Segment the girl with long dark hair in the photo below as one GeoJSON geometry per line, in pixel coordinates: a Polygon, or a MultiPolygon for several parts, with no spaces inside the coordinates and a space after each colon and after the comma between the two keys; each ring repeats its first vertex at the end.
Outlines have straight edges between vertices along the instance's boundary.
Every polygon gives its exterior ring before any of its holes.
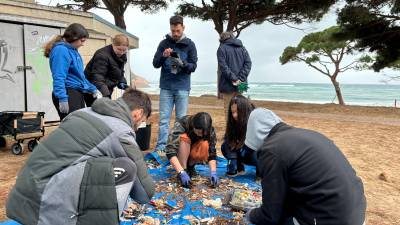
{"type": "Polygon", "coordinates": [[[208,163],[210,168],[210,181],[212,186],[216,186],[220,183],[216,171],[216,150],[215,145],[217,140],[215,131],[212,125],[212,120],[210,115],[205,112],[200,112],[192,116],[188,115],[175,122],[175,124],[169,135],[168,141],[166,147],[166,154],[172,166],[174,167],[178,174],[178,178],[180,181],[182,186],[186,187],[190,187],[191,183],[191,177],[196,176],[195,164],[208,163]]]}
{"type": "Polygon", "coordinates": [[[221,150],[224,156],[228,161],[226,175],[230,176],[234,176],[245,173],[245,169],[243,164],[256,165],[256,156],[252,150],[245,146],[244,142],[245,140],[248,119],[251,112],[255,107],[248,99],[241,95],[233,96],[229,104],[227,116],[227,122],[223,145],[221,145],[221,150]]]}
{"type": "Polygon", "coordinates": [[[81,24],[73,23],[67,27],[63,35],[59,35],[54,38],[45,45],[44,55],[48,57],[53,79],[53,88],[52,97],[53,101],[61,120],[69,114],[74,111],[85,107],[84,95],[100,96],[95,86],[86,79],[84,73],[84,68],[82,58],[77,49],[84,45],[85,42],[89,35],[86,29],[81,24]]]}

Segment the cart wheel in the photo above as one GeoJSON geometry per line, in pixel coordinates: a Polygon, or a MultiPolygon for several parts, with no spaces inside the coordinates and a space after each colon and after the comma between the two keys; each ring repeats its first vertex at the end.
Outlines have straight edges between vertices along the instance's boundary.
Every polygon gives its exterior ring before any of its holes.
{"type": "Polygon", "coordinates": [[[23,144],[21,143],[14,143],[11,147],[12,153],[16,155],[21,155],[23,152],[23,144]]]}
{"type": "Polygon", "coordinates": [[[0,137],[0,147],[5,147],[6,145],[6,139],[4,137],[0,137]]]}
{"type": "Polygon", "coordinates": [[[38,143],[36,139],[32,140],[29,141],[27,146],[28,146],[29,151],[31,151],[32,152],[34,148],[38,145],[38,143]]]}

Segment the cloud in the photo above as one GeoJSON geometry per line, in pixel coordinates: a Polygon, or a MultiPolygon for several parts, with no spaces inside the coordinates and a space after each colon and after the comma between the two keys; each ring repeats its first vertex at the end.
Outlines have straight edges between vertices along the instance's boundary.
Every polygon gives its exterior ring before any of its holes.
{"type": "MultiPolygon", "coordinates": [[[[264,24],[251,26],[242,32],[240,37],[248,51],[252,59],[253,63],[252,71],[249,80],[255,82],[280,82],[329,83],[330,81],[327,77],[313,70],[305,64],[299,63],[291,63],[282,66],[279,62],[279,58],[286,46],[296,46],[306,33],[283,25],[273,25],[265,22],[264,24]]],[[[157,81],[159,78],[160,71],[152,67],[152,60],[157,47],[159,43],[169,31],[169,17],[173,15],[175,10],[176,4],[172,4],[167,10],[162,10],[155,14],[145,14],[135,7],[129,7],[126,12],[125,19],[127,27],[127,31],[139,37],[139,49],[131,50],[131,67],[135,73],[145,77],[151,81],[157,81]]],[[[186,35],[194,41],[197,47],[199,60],[196,72],[192,74],[192,81],[216,81],[217,62],[216,53],[218,46],[218,35],[212,22],[196,20],[185,18],[185,22],[186,27],[185,31],[186,35]]],[[[340,82],[347,83],[378,83],[383,79],[382,75],[369,71],[358,72],[352,71],[348,71],[344,74],[340,74],[338,78],[340,82]]],[[[321,22],[310,24],[296,25],[301,28],[306,28],[306,32],[313,32],[318,31],[336,24],[336,16],[333,9],[330,13],[323,18],[321,22]]],[[[110,22],[114,22],[112,15],[108,11],[96,9],[92,11],[110,22]]],[[[47,4],[50,0],[39,0],[40,3],[47,4]]]]}

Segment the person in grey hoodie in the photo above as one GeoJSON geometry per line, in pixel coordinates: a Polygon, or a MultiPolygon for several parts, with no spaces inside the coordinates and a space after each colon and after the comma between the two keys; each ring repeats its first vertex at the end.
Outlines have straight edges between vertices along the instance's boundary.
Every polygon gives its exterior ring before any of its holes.
{"type": "Polygon", "coordinates": [[[240,39],[235,38],[232,32],[223,32],[220,36],[220,45],[217,51],[218,67],[219,65],[220,75],[218,82],[218,89],[221,94],[224,101],[224,109],[225,117],[227,120],[228,106],[230,101],[233,96],[239,94],[238,85],[242,82],[247,82],[247,78],[250,72],[252,63],[249,55],[246,49],[242,43],[240,39]]]}
{"type": "Polygon", "coordinates": [[[7,217],[25,225],[118,225],[120,217],[129,196],[139,203],[147,203],[152,197],[155,190],[154,182],[147,172],[147,168],[142,154],[135,140],[135,131],[140,123],[148,118],[151,113],[151,102],[148,95],[140,91],[129,88],[125,92],[122,97],[115,100],[104,98],[96,100],[91,107],[82,109],[69,114],[53,132],[35,148],[19,174],[15,185],[8,196],[6,207],[7,217]]]}
{"type": "Polygon", "coordinates": [[[365,220],[366,201],[362,182],[346,158],[334,143],[322,134],[310,130],[292,127],[284,123],[276,114],[269,110],[261,108],[257,108],[250,114],[248,122],[245,143],[248,147],[257,151],[257,157],[262,187],[262,207],[250,209],[245,216],[246,221],[254,224],[275,225],[362,225],[365,220]]]}

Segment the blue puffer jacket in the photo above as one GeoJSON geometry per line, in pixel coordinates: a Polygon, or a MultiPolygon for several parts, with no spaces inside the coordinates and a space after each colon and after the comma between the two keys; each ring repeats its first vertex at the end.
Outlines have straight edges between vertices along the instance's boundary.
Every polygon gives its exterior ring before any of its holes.
{"type": "Polygon", "coordinates": [[[190,74],[196,70],[197,64],[197,51],[194,42],[190,39],[186,37],[176,42],[168,33],[165,39],[161,41],[154,56],[153,61],[153,65],[156,69],[161,67],[160,86],[158,86],[162,89],[173,90],[190,90],[190,74]],[[184,64],[184,67],[178,69],[177,74],[171,73],[171,57],[164,57],[163,54],[164,50],[170,48],[179,54],[180,57],[184,64]]]}
{"type": "Polygon", "coordinates": [[[53,91],[54,95],[58,98],[60,102],[68,102],[68,97],[66,88],[70,88],[78,90],[84,93],[96,93],[96,87],[88,81],[85,77],[84,72],[84,68],[82,59],[77,49],[70,44],[62,41],[55,43],[50,53],[49,59],[50,67],[52,73],[53,79],[53,91]]]}
{"type": "Polygon", "coordinates": [[[249,55],[247,51],[240,40],[235,38],[231,38],[221,42],[217,52],[218,63],[220,68],[221,76],[218,85],[220,92],[225,93],[230,93],[238,91],[238,87],[233,85],[232,82],[237,80],[246,81],[248,76],[250,72],[252,63],[249,55]]]}

